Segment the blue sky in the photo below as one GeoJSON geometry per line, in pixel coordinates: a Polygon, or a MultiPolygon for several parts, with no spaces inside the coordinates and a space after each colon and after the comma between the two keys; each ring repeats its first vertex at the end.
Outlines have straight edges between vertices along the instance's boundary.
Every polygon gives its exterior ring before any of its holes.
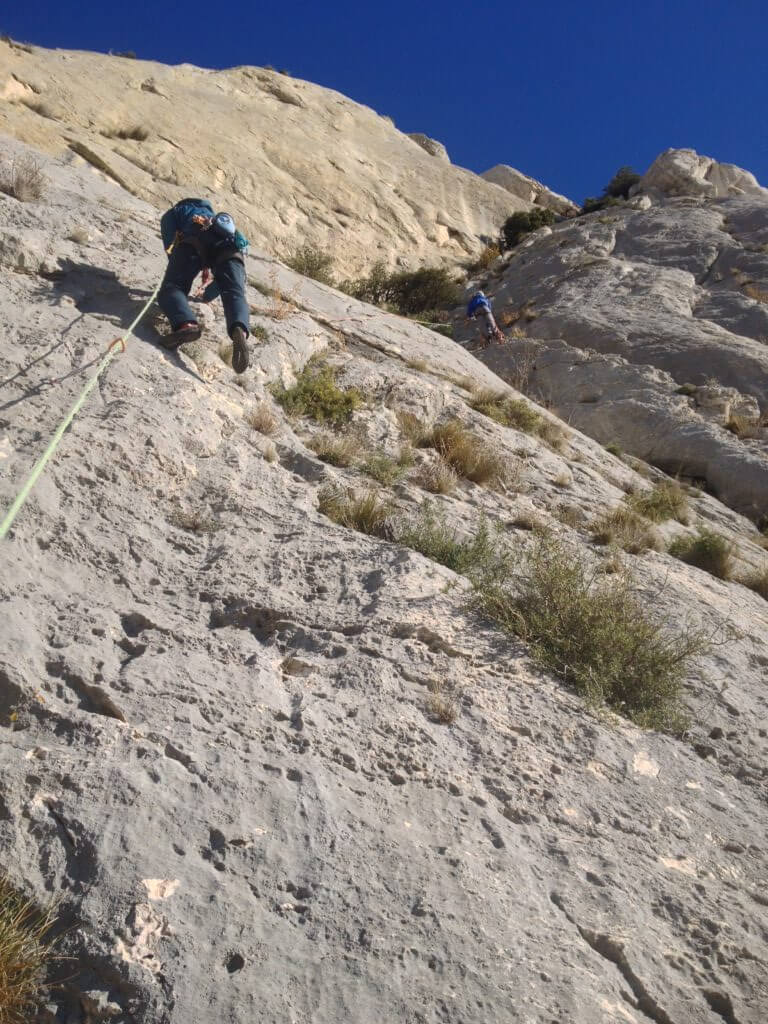
{"type": "Polygon", "coordinates": [[[768,4],[763,0],[649,0],[643,3],[549,0],[408,3],[399,0],[369,5],[364,0],[317,3],[232,0],[226,5],[189,0],[185,3],[114,5],[104,0],[82,0],[72,5],[48,0],[27,0],[0,14],[0,32],[42,46],[97,50],[134,50],[139,57],[172,63],[189,62],[208,67],[269,64],[341,92],[392,117],[401,131],[423,131],[445,143],[453,162],[479,172],[497,163],[508,163],[577,200],[597,193],[622,163],[644,170],[661,149],[685,146],[752,170],[763,184],[768,184],[768,4]]]}

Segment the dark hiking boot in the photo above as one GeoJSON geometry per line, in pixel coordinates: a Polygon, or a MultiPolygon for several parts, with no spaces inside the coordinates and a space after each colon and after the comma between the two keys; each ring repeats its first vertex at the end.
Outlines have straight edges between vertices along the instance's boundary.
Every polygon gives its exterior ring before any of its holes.
{"type": "Polygon", "coordinates": [[[239,325],[235,325],[232,330],[231,336],[233,344],[232,355],[232,367],[237,374],[241,374],[249,367],[249,355],[247,343],[247,333],[244,328],[239,325]]]}
{"type": "Polygon", "coordinates": [[[198,323],[194,321],[190,321],[183,324],[169,334],[164,336],[161,340],[162,346],[169,350],[175,350],[182,345],[200,338],[202,331],[198,323]]]}

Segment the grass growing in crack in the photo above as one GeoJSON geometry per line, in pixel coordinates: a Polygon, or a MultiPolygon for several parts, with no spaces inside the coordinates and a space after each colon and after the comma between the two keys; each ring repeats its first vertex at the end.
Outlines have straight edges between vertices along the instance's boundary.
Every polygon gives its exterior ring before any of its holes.
{"type": "Polygon", "coordinates": [[[425,501],[416,516],[409,519],[396,531],[395,538],[398,543],[410,548],[458,573],[473,580],[491,572],[499,572],[499,562],[506,560],[506,552],[498,537],[491,530],[485,521],[481,521],[475,532],[465,539],[459,539],[456,531],[447,525],[444,518],[429,501],[425,501]]]}
{"type": "Polygon", "coordinates": [[[742,584],[755,592],[765,600],[768,601],[768,567],[754,572],[740,580],[742,584]]]}
{"type": "Polygon", "coordinates": [[[480,485],[497,487],[510,481],[513,475],[512,468],[508,460],[485,442],[474,435],[457,419],[436,426],[432,431],[428,441],[429,446],[434,448],[445,461],[458,475],[480,485]]]}
{"type": "Polygon", "coordinates": [[[458,704],[454,696],[444,692],[442,681],[437,679],[430,681],[429,688],[430,692],[427,702],[427,711],[438,723],[447,725],[454,724],[458,717],[458,704]]]}
{"type": "Polygon", "coordinates": [[[41,911],[29,900],[15,890],[6,879],[0,876],[0,1020],[5,1024],[25,1024],[35,1017],[35,1010],[43,994],[46,967],[55,959],[52,942],[47,939],[52,924],[53,910],[41,911]]]}
{"type": "Polygon", "coordinates": [[[431,434],[431,430],[418,416],[405,410],[399,409],[395,412],[399,428],[401,433],[406,440],[415,447],[425,447],[431,434]]]}
{"type": "Polygon", "coordinates": [[[187,511],[180,509],[175,509],[169,517],[169,521],[173,526],[191,533],[204,534],[208,534],[213,533],[221,529],[221,524],[217,521],[207,517],[200,511],[187,511]]]}
{"type": "Polygon", "coordinates": [[[321,423],[326,422],[338,426],[348,421],[354,411],[363,404],[363,397],[356,388],[342,389],[336,385],[336,372],[333,367],[310,361],[297,376],[296,385],[287,389],[278,384],[271,387],[274,397],[290,416],[307,416],[321,423]]]}
{"type": "Polygon", "coordinates": [[[384,486],[390,486],[400,481],[414,464],[414,458],[411,446],[404,446],[396,459],[383,453],[370,453],[362,463],[361,468],[363,472],[384,486]]]}
{"type": "Polygon", "coordinates": [[[337,467],[348,467],[353,463],[359,452],[360,444],[358,439],[349,434],[337,436],[331,434],[323,433],[316,436],[309,441],[309,446],[318,456],[322,461],[337,467]]]}
{"type": "Polygon", "coordinates": [[[269,404],[265,401],[261,401],[250,410],[247,415],[247,421],[252,428],[258,432],[267,436],[271,436],[275,434],[279,428],[279,419],[269,404]]]}
{"type": "Polygon", "coordinates": [[[696,535],[676,538],[670,545],[668,549],[669,554],[691,565],[701,569],[720,579],[727,580],[732,577],[734,568],[734,546],[731,540],[708,529],[700,529],[696,535]]]}
{"type": "Polygon", "coordinates": [[[674,481],[662,481],[651,489],[628,496],[627,503],[634,512],[645,517],[653,522],[662,522],[673,518],[685,525],[689,520],[689,508],[687,496],[678,483],[674,481]]]}
{"type": "Polygon", "coordinates": [[[454,470],[441,456],[436,461],[425,465],[418,474],[416,481],[422,488],[432,493],[447,495],[452,494],[458,484],[458,476],[454,470]]]}
{"type": "Polygon", "coordinates": [[[474,392],[469,402],[470,407],[504,426],[513,428],[532,435],[538,436],[557,450],[562,450],[567,441],[567,432],[558,424],[540,415],[526,400],[513,398],[505,393],[487,389],[474,392]]]}
{"type": "Polygon", "coordinates": [[[352,491],[332,485],[321,487],[318,498],[318,510],[337,524],[371,536],[386,537],[390,534],[390,521],[393,510],[391,505],[374,490],[370,490],[359,496],[352,491]]]}
{"type": "Polygon", "coordinates": [[[43,172],[40,164],[32,155],[13,159],[6,162],[0,163],[0,192],[4,192],[22,202],[26,202],[42,198],[46,190],[48,181],[43,172]]]}
{"type": "Polygon", "coordinates": [[[593,539],[596,544],[616,546],[631,554],[639,554],[647,550],[661,551],[661,539],[649,520],[626,506],[619,506],[598,519],[593,525],[594,534],[593,539]]]}
{"type": "Polygon", "coordinates": [[[704,634],[688,627],[671,631],[648,611],[648,605],[636,591],[630,574],[625,569],[607,578],[584,566],[580,555],[549,537],[536,542],[519,578],[496,574],[475,584],[478,606],[503,630],[528,641],[538,664],[556,673],[595,706],[606,705],[648,728],[680,728],[680,692],[689,666],[707,649],[708,641],[704,634]]]}

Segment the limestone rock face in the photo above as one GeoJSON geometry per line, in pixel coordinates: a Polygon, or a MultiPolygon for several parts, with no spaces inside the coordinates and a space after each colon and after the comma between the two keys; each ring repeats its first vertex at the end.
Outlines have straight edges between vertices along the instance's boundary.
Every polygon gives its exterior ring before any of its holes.
{"type": "Polygon", "coordinates": [[[424,263],[460,263],[478,252],[511,212],[528,208],[530,202],[502,191],[471,172],[452,166],[435,143],[413,140],[396,129],[389,119],[330,90],[262,68],[242,67],[215,72],[184,64],[176,67],[85,52],[26,50],[0,41],[0,129],[55,154],[74,153],[136,195],[163,209],[186,195],[204,195],[237,218],[251,241],[281,255],[306,242],[332,252],[340,276],[351,275],[379,260],[392,264],[399,260],[414,268],[424,263]]]}
{"type": "Polygon", "coordinates": [[[691,149],[669,149],[659,155],[637,185],[634,191],[656,191],[669,196],[703,196],[709,198],[718,198],[744,194],[768,197],[768,190],[760,186],[753,174],[732,164],[721,163],[710,157],[700,155],[691,149]]]}
{"type": "MultiPolygon", "coordinates": [[[[730,638],[704,654],[684,685],[690,728],[679,739],[595,715],[564,685],[532,664],[529,648],[474,613],[466,579],[409,548],[337,525],[319,509],[325,484],[367,495],[366,453],[397,456],[405,442],[397,412],[411,412],[429,425],[458,417],[515,471],[499,492],[462,480],[451,495],[432,495],[420,483],[437,453],[416,448],[400,482],[379,488],[396,521],[415,515],[428,497],[460,539],[482,522],[522,554],[537,523],[571,547],[603,580],[618,556],[592,544],[593,521],[651,481],[542,407],[559,445],[502,425],[470,408],[471,388],[512,390],[471,354],[425,327],[362,304],[294,273],[258,250],[246,259],[254,328],[252,368],[237,378],[227,365],[220,304],[201,309],[207,334],[173,355],[160,348],[154,312],[102,377],[0,548],[0,865],[16,885],[43,902],[55,897],[63,957],[36,1024],[239,1024],[524,1021],[528,1024],[669,1021],[679,1024],[765,1024],[766,655],[768,603],[741,583],[721,581],[660,551],[630,559],[640,593],[664,622],[730,638]],[[268,385],[290,382],[313,354],[366,397],[348,427],[357,456],[347,468],[324,464],[311,446],[325,428],[306,418],[287,418],[268,385]]],[[[49,187],[43,199],[22,204],[0,192],[0,229],[13,234],[0,292],[0,509],[5,510],[107,346],[135,315],[164,270],[154,208],[78,160],[42,158],[49,187]]],[[[734,542],[738,574],[766,571],[756,527],[706,494],[691,497],[690,525],[663,523],[665,541],[706,524],[734,542]]],[[[24,156],[24,147],[3,137],[5,156],[24,156]]],[[[600,364],[602,388],[614,363],[600,364]]]]}
{"type": "Polygon", "coordinates": [[[445,146],[438,141],[430,138],[422,133],[408,133],[408,137],[418,144],[419,146],[432,156],[445,162],[450,163],[450,159],[445,146]]]}
{"type": "MultiPolygon", "coordinates": [[[[545,367],[537,358],[536,369],[544,394],[562,416],[606,443],[616,439],[628,451],[675,471],[706,479],[723,500],[760,520],[767,507],[768,446],[761,422],[768,409],[768,194],[760,189],[754,194],[718,198],[657,196],[652,205],[639,209],[636,197],[627,204],[558,224],[525,238],[484,288],[493,298],[495,314],[516,345],[523,339],[557,344],[545,367]],[[593,391],[602,396],[594,408],[575,408],[593,391]],[[633,394],[633,413],[628,415],[626,395],[633,394]],[[689,396],[674,393],[685,386],[689,396]]],[[[479,355],[498,371],[506,364],[502,354],[490,351],[479,355]]],[[[457,338],[469,339],[474,328],[458,323],[457,338]]]]}
{"type": "Polygon", "coordinates": [[[531,204],[551,209],[558,214],[566,216],[575,214],[579,208],[574,203],[565,197],[553,192],[545,186],[534,179],[507,165],[500,164],[482,173],[481,177],[500,186],[513,195],[531,204]]]}

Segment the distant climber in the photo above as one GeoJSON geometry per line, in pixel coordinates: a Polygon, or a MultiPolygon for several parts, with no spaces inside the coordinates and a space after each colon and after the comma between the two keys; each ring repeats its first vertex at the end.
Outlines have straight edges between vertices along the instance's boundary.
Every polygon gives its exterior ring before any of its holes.
{"type": "Polygon", "coordinates": [[[499,342],[504,342],[504,336],[495,321],[489,300],[482,291],[477,291],[471,299],[467,308],[467,318],[474,320],[479,316],[481,320],[481,327],[486,343],[490,343],[493,339],[499,342]]]}
{"type": "Polygon", "coordinates": [[[228,333],[233,343],[232,366],[237,374],[244,372],[248,366],[249,307],[245,297],[245,267],[242,253],[249,243],[236,228],[232,217],[224,212],[216,214],[207,200],[186,197],[163,215],[160,222],[162,241],[167,252],[170,248],[168,265],[158,296],[158,304],[171,323],[171,333],[163,339],[164,347],[174,350],[183,344],[201,337],[201,329],[189,303],[189,294],[196,276],[202,271],[204,284],[212,274],[213,279],[202,294],[203,301],[210,301],[220,295],[224,309],[228,333]]]}

